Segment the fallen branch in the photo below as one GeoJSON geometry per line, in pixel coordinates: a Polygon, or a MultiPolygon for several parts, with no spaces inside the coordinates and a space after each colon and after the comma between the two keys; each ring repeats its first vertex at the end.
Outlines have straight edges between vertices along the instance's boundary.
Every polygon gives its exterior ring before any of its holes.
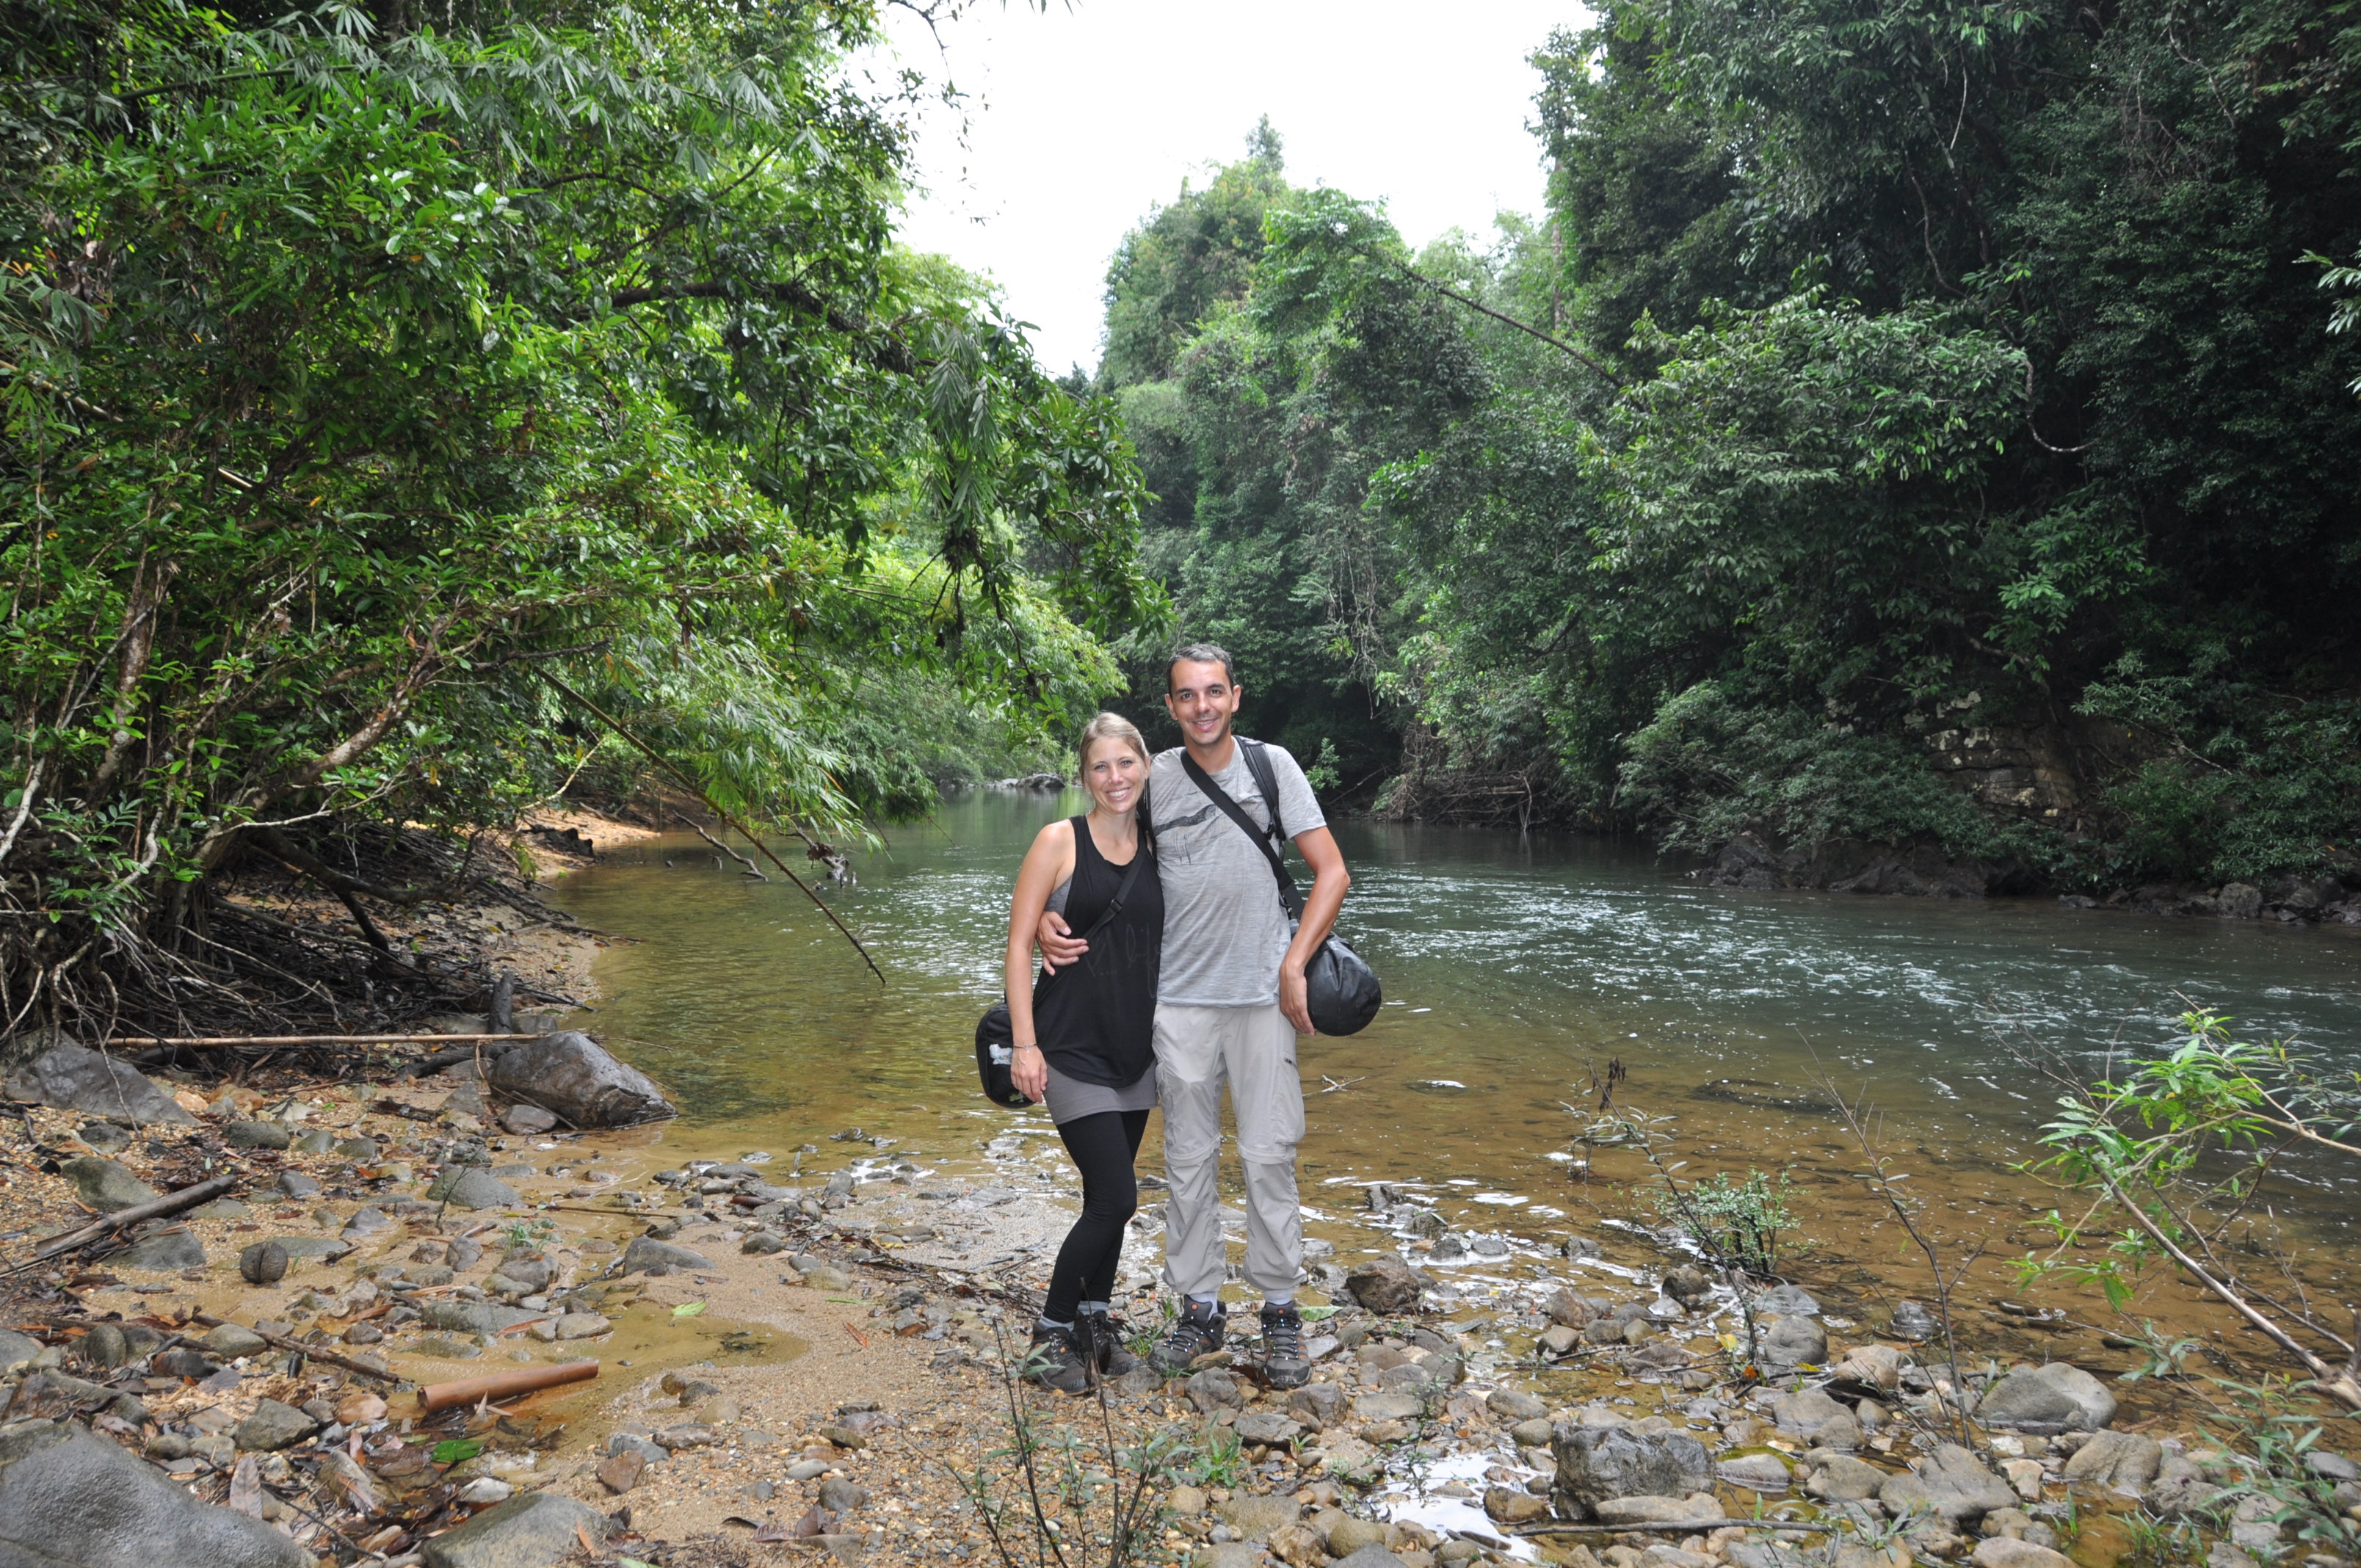
{"type": "Polygon", "coordinates": [[[503,1400],[551,1387],[597,1378],[601,1369],[598,1361],[580,1361],[543,1367],[528,1368],[423,1387],[416,1391],[422,1415],[430,1415],[453,1407],[503,1400]]]}
{"type": "Polygon", "coordinates": [[[76,1248],[142,1222],[181,1212],[230,1191],[240,1179],[235,1174],[224,1174],[107,1215],[73,1232],[47,1241],[31,1256],[36,1263],[76,1248]]]}
{"type": "Polygon", "coordinates": [[[690,826],[708,844],[739,862],[744,869],[745,874],[765,882],[769,881],[751,859],[713,836],[700,825],[684,817],[678,818],[690,826]]]}
{"type": "MultiPolygon", "coordinates": [[[[308,1343],[262,1330],[252,1325],[236,1325],[257,1334],[273,1347],[301,1354],[309,1360],[351,1372],[390,1385],[398,1384],[401,1380],[385,1366],[333,1354],[308,1343]]],[[[226,1321],[203,1312],[190,1314],[190,1321],[210,1327],[227,1326],[226,1321]]]]}
{"type": "Polygon", "coordinates": [[[2250,1304],[2226,1283],[2217,1278],[2158,1226],[2150,1215],[2111,1179],[2102,1178],[2109,1192],[2124,1209],[2184,1270],[2260,1332],[2301,1362],[2312,1372],[2316,1386],[2350,1409],[2361,1410],[2361,1377],[2356,1365],[2338,1371],[2295,1339],[2285,1330],[2250,1304]]]}
{"type": "Polygon", "coordinates": [[[357,1044],[416,1044],[433,1042],[524,1041],[543,1038],[542,1034],[526,1032],[488,1033],[467,1034],[396,1034],[178,1036],[116,1036],[104,1044],[115,1046],[196,1047],[265,1047],[357,1044]]]}

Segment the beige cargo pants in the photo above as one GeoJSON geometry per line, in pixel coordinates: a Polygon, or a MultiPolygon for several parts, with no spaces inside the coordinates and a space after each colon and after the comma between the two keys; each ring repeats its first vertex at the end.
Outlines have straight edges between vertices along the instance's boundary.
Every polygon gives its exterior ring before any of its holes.
{"type": "Polygon", "coordinates": [[[1245,1178],[1247,1246],[1244,1272],[1245,1282],[1269,1296],[1291,1297],[1301,1270],[1302,1245],[1295,1154],[1305,1126],[1294,1029],[1275,1004],[1255,1007],[1182,1006],[1165,1003],[1156,1009],[1154,1036],[1167,1174],[1171,1188],[1165,1222],[1165,1283],[1179,1293],[1211,1298],[1226,1277],[1218,1181],[1223,1090],[1228,1088],[1245,1178]]]}

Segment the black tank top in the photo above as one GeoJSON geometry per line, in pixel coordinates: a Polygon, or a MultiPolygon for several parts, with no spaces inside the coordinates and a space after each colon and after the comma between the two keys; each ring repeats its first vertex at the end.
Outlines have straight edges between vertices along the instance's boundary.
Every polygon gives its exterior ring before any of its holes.
{"type": "MultiPolygon", "coordinates": [[[[1120,914],[1089,939],[1089,950],[1077,964],[1040,978],[1033,993],[1037,1037],[1047,1060],[1072,1080],[1105,1086],[1125,1088],[1137,1081],[1154,1064],[1152,1028],[1158,989],[1164,907],[1159,877],[1152,858],[1140,866],[1120,914]]],[[[1097,850],[1085,817],[1071,817],[1076,861],[1062,914],[1071,932],[1086,933],[1110,905],[1126,867],[1110,863],[1097,850]]],[[[1142,834],[1137,854],[1151,854],[1146,834],[1142,834]]]]}

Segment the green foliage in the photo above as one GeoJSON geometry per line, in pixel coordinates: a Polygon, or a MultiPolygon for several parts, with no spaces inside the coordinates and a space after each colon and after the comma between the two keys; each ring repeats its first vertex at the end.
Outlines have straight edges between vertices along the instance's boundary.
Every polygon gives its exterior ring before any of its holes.
{"type": "Polygon", "coordinates": [[[545,1217],[529,1220],[522,1219],[514,1220],[503,1226],[501,1234],[503,1245],[510,1249],[527,1249],[542,1245],[555,1234],[556,1223],[545,1217]]]}
{"type": "Polygon", "coordinates": [[[1750,1170],[1744,1181],[1733,1183],[1728,1172],[1717,1172],[1710,1179],[1679,1187],[1667,1174],[1665,1189],[1652,1195],[1661,1217],[1677,1225],[1718,1266],[1740,1268],[1752,1275],[1766,1277],[1775,1274],[1782,1237],[1795,1229],[1796,1220],[1786,1203],[1794,1187],[1791,1179],[1782,1171],[1775,1182],[1758,1170],[1750,1170]]]}
{"type": "MultiPolygon", "coordinates": [[[[1359,784],[1386,767],[1399,744],[1396,715],[1379,710],[1372,681],[1390,642],[1395,555],[1361,508],[1377,452],[1402,439],[1385,433],[1409,421],[1432,429],[1433,408],[1407,407],[1394,393],[1418,358],[1438,352],[1465,369],[1468,360],[1439,323],[1434,303],[1396,284],[1329,277],[1319,257],[1306,260],[1301,236],[1342,224],[1356,236],[1400,249],[1382,219],[1335,192],[1291,191],[1268,147],[1157,214],[1127,241],[1110,277],[1109,351],[1102,375],[1115,383],[1157,500],[1149,510],[1142,559],[1169,588],[1186,635],[1218,641],[1236,655],[1248,702],[1245,728],[1310,760],[1329,751],[1336,784],[1359,784]],[[1193,259],[1177,273],[1170,260],[1186,236],[1193,259]],[[1125,346],[1152,339],[1170,350],[1125,346]]],[[[1164,682],[1160,649],[1146,648],[1130,663],[1135,707],[1152,716],[1164,682]]]]}
{"type": "Polygon", "coordinates": [[[588,722],[536,674],[555,671],[697,773],[724,805],[856,832],[859,813],[919,806],[925,775],[1003,731],[1021,745],[1090,708],[1116,678],[1104,645],[1160,624],[1162,595],[1136,567],[1140,477],[1112,402],[1051,383],[975,281],[891,242],[903,148],[890,110],[849,90],[839,64],[874,33],[869,7],[478,8],[445,32],[332,5],[266,23],[167,5],[5,11],[0,115],[0,565],[7,795],[0,862],[12,918],[0,945],[7,1020],[96,1005],[74,968],[136,1008],[162,996],[159,960],[192,985],[206,883],[265,821],[302,835],[367,821],[468,828],[511,819],[594,753],[588,722]],[[900,742],[927,707],[967,713],[930,761],[900,742]],[[884,718],[854,714],[891,678],[925,699],[884,718]]]}
{"type": "Polygon", "coordinates": [[[2128,653],[2081,694],[2081,711],[2119,720],[2169,750],[2113,784],[2105,803],[2121,816],[2121,831],[2102,852],[2101,868],[2114,880],[2131,883],[2153,878],[2259,883],[2288,870],[2353,869],[2351,802],[2361,797],[2361,702],[2328,694],[2296,699],[2261,686],[2240,669],[2230,649],[2217,641],[2199,645],[2173,674],[2154,671],[2138,653],[2128,653]]]}
{"type": "MultiPolygon", "coordinates": [[[[2342,300],[2354,274],[2320,259],[2361,254],[2361,99],[2350,90],[2357,34],[2321,12],[2254,0],[2191,18],[2151,5],[2081,19],[2049,9],[1811,1],[1768,10],[1716,0],[1616,0],[1588,32],[1558,32],[1539,53],[1538,125],[1553,170],[1547,217],[1429,275],[1474,301],[1557,334],[1612,376],[1469,312],[1439,327],[1471,360],[1323,353],[1327,396],[1442,411],[1376,435],[1365,516],[1387,545],[1365,659],[1373,689],[1421,718],[1420,765],[1549,770],[1559,811],[1605,824],[1653,810],[1693,844],[1752,825],[1795,837],[1926,835],[1956,849],[1999,840],[2056,879],[2246,878],[2359,871],[2341,848],[2361,835],[2350,709],[2361,650],[2341,609],[2361,587],[2361,509],[2339,455],[2361,442],[2355,336],[2342,300]],[[2035,737],[2079,780],[2079,796],[2051,817],[1942,798],[1925,784],[1930,738],[1963,726],[2035,737]],[[1785,754],[1766,766],[1665,752],[1685,695],[1707,685],[1785,754]],[[2128,702],[2181,680],[2169,723],[2129,718],[2128,702]]],[[[1346,339],[1359,313],[1410,277],[1370,213],[1327,192],[1277,214],[1250,310],[1268,328],[1346,339]]]]}
{"type": "Polygon", "coordinates": [[[1244,1484],[1247,1470],[1241,1440],[1231,1427],[1209,1426],[1196,1447],[1176,1467],[1177,1473],[1199,1487],[1235,1487],[1244,1484]]]}
{"type": "MultiPolygon", "coordinates": [[[[2145,1271],[2163,1259],[2185,1270],[2204,1267],[2217,1294],[2243,1295],[2231,1239],[2275,1166],[2294,1148],[2335,1157],[2361,1157],[2352,1135],[2361,1124],[2361,1073],[2321,1074],[2283,1043],[2258,1045],[2235,1040],[2224,1015],[2196,1010],[2182,1015],[2183,1040],[2166,1055],[2132,1060],[2125,1072],[2061,1100],[2041,1139],[2052,1152],[2037,1168],[2087,1200],[2080,1215],[2051,1214],[2059,1245],[2047,1255],[2028,1255],[2016,1266],[2026,1279],[2053,1276],[2099,1287],[2117,1311],[2130,1305],[2145,1271]]],[[[2299,1332],[2312,1326],[2307,1307],[2271,1309],[2299,1332]]],[[[2235,1251],[2269,1252],[2263,1239],[2240,1234],[2235,1251]]]]}
{"type": "Polygon", "coordinates": [[[1183,342],[1218,304],[1242,300],[1261,246],[1264,214],[1286,191],[1281,139],[1265,116],[1248,140],[1248,158],[1217,169],[1202,191],[1186,182],[1172,204],[1156,209],[1122,241],[1109,266],[1106,281],[1106,346],[1099,376],[1111,385],[1128,386],[1170,378],[1183,342]]]}
{"type": "Polygon", "coordinates": [[[1734,703],[1710,680],[1669,698],[1630,740],[1618,804],[1657,832],[1667,848],[1706,854],[1741,833],[1759,833],[1773,843],[1816,844],[1844,837],[1892,843],[1930,841],[1955,854],[2000,858],[2021,847],[1978,810],[1967,796],[1936,778],[1925,765],[1923,748],[1899,737],[1856,731],[1788,709],[1747,708],[1734,703]]]}

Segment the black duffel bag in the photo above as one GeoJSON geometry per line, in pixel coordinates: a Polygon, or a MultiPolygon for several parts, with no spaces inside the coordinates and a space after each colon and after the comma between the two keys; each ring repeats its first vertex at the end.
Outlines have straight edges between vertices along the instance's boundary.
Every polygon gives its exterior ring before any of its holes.
{"type": "MultiPolygon", "coordinates": [[[[1316,1031],[1323,1036],[1347,1036],[1358,1033],[1373,1020],[1382,1005],[1381,985],[1367,962],[1332,931],[1306,964],[1307,1009],[1316,1031]]],[[[1261,743],[1237,737],[1271,817],[1270,828],[1260,828],[1184,750],[1183,767],[1194,784],[1257,844],[1270,862],[1291,936],[1299,929],[1302,898],[1278,847],[1288,840],[1279,811],[1277,782],[1261,743]]]]}

